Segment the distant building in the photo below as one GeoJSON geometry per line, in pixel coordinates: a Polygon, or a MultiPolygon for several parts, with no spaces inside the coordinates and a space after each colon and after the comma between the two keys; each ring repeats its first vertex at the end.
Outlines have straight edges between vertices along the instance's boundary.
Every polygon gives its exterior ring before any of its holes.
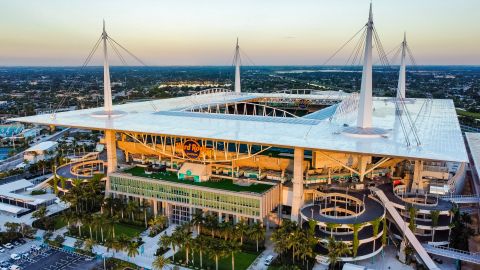
{"type": "Polygon", "coordinates": [[[23,214],[25,214],[37,209],[42,206],[47,206],[55,203],[56,196],[53,194],[31,195],[30,190],[34,185],[30,182],[24,179],[16,181],[6,184],[0,186],[0,212],[17,217],[23,214]]]}
{"type": "Polygon", "coordinates": [[[53,141],[46,141],[35,145],[25,150],[24,156],[24,160],[26,160],[31,164],[36,163],[41,160],[45,160],[50,158],[54,155],[48,152],[50,152],[54,151],[57,149],[58,143],[53,141]]]}

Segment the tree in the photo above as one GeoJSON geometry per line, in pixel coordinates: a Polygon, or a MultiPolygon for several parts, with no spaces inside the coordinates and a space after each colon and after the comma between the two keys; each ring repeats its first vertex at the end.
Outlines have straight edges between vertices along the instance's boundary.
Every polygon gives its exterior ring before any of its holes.
{"type": "MultiPolygon", "coordinates": [[[[249,227],[243,220],[239,222],[235,225],[235,232],[239,237],[241,246],[242,244],[243,246],[243,240],[244,236],[248,234],[250,228],[249,227]]],[[[258,250],[258,242],[257,244],[257,252],[258,250]]]]}
{"type": "Polygon", "coordinates": [[[138,208],[138,204],[135,201],[131,200],[127,202],[126,211],[130,213],[132,221],[135,221],[135,217],[134,216],[135,212],[137,212],[139,207],[138,208]]]}
{"type": "Polygon", "coordinates": [[[295,265],[295,258],[298,254],[297,250],[301,247],[300,246],[304,244],[303,241],[305,239],[305,235],[303,231],[300,227],[296,226],[292,232],[287,236],[287,243],[286,241],[287,248],[292,249],[292,261],[295,265]]]}
{"type": "Polygon", "coordinates": [[[164,267],[171,263],[170,259],[168,258],[166,258],[161,255],[157,256],[156,257],[152,264],[153,269],[157,270],[161,270],[165,268],[164,267]]]}
{"type": "Polygon", "coordinates": [[[80,239],[77,239],[74,243],[74,248],[77,249],[81,249],[83,247],[84,243],[84,241],[80,239]]]}
{"type": "Polygon", "coordinates": [[[197,249],[199,251],[200,261],[200,268],[203,268],[203,252],[206,246],[208,246],[209,237],[208,239],[206,236],[200,234],[193,240],[193,244],[196,250],[197,249]]]}
{"type": "Polygon", "coordinates": [[[201,228],[205,220],[202,212],[196,212],[193,216],[191,221],[192,225],[196,226],[197,232],[197,234],[200,234],[201,228]]]}
{"type": "Polygon", "coordinates": [[[20,226],[20,232],[22,236],[23,237],[34,238],[34,236],[37,231],[37,229],[35,229],[31,226],[24,223],[21,223],[20,226]]]}
{"type": "Polygon", "coordinates": [[[95,244],[94,240],[92,239],[87,239],[86,241],[85,239],[84,246],[84,250],[90,253],[92,252],[93,248],[93,247],[95,244]]]}
{"type": "Polygon", "coordinates": [[[216,270],[218,270],[218,263],[219,259],[225,257],[227,254],[225,241],[221,239],[217,239],[213,238],[212,239],[209,243],[208,249],[210,255],[215,261],[216,266],[216,270]]]}
{"type": "Polygon", "coordinates": [[[432,242],[434,242],[435,229],[438,225],[439,218],[440,212],[439,210],[431,210],[430,213],[432,224],[431,223],[432,229],[432,242]]]}
{"type": "Polygon", "coordinates": [[[176,240],[172,235],[168,235],[164,234],[166,235],[162,235],[159,240],[159,245],[162,246],[169,246],[172,248],[173,252],[173,261],[175,261],[176,245],[176,240]]]}
{"type": "Polygon", "coordinates": [[[139,246],[137,242],[130,242],[127,246],[126,251],[128,256],[133,258],[140,254],[139,253],[138,248],[139,246]]]}
{"type": "Polygon", "coordinates": [[[217,217],[211,214],[210,214],[206,216],[204,221],[205,225],[205,226],[211,230],[211,236],[214,237],[215,237],[215,231],[218,227],[219,222],[217,217]]]}
{"type": "Polygon", "coordinates": [[[226,246],[229,252],[231,253],[231,257],[232,269],[233,270],[235,269],[235,252],[236,254],[239,250],[240,251],[241,244],[237,241],[236,240],[232,240],[227,242],[226,241],[227,245],[226,246]]]}
{"type": "Polygon", "coordinates": [[[44,206],[39,207],[33,214],[32,212],[32,217],[40,220],[46,217],[48,211],[46,207],[44,206]]]}
{"type": "Polygon", "coordinates": [[[337,241],[332,237],[330,237],[327,245],[328,255],[330,266],[331,269],[335,269],[334,268],[338,262],[339,258],[343,256],[344,255],[351,254],[351,250],[349,248],[347,244],[341,241],[337,241]]]}
{"type": "MultiPolygon", "coordinates": [[[[265,239],[265,229],[260,222],[257,222],[248,228],[248,234],[249,238],[255,239],[257,252],[259,251],[259,241],[265,239]]],[[[242,241],[241,244],[243,244],[242,241]]]]}

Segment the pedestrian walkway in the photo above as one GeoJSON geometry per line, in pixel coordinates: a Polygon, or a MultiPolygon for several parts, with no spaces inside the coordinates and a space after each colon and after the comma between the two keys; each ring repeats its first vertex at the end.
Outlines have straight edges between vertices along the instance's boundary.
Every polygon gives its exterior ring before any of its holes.
{"type": "Polygon", "coordinates": [[[390,201],[386,196],[383,191],[377,188],[373,187],[369,189],[371,189],[379,199],[380,199],[398,227],[403,233],[408,240],[411,245],[415,250],[428,269],[433,270],[439,270],[438,266],[435,263],[413,233],[408,227],[405,222],[390,201]]]}
{"type": "Polygon", "coordinates": [[[473,253],[465,251],[455,249],[442,246],[435,246],[427,244],[423,244],[423,245],[427,252],[433,254],[444,257],[451,258],[480,265],[480,254],[478,253],[473,253]]]}

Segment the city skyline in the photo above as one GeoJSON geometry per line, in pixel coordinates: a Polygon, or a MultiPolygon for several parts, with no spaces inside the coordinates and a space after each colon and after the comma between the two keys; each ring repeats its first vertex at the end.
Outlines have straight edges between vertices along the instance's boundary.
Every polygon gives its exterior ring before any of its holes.
{"type": "MultiPolygon", "coordinates": [[[[144,61],[147,65],[158,66],[185,65],[231,65],[236,36],[240,38],[240,47],[249,56],[244,59],[245,65],[320,65],[366,23],[369,1],[351,1],[304,1],[300,4],[283,1],[257,3],[252,1],[234,2],[210,1],[208,5],[190,1],[169,2],[143,1],[132,3],[125,1],[103,1],[99,3],[92,1],[43,1],[5,2],[0,13],[2,17],[0,44],[0,66],[77,66],[81,64],[101,32],[102,19],[106,20],[108,33],[144,61]]],[[[480,33],[475,29],[478,19],[475,12],[480,6],[479,2],[470,0],[441,2],[428,0],[420,2],[416,1],[373,1],[374,21],[386,52],[400,44],[404,31],[419,65],[480,65],[480,52],[477,48],[480,41],[480,33]]],[[[352,44],[329,64],[344,64],[353,48],[352,44]]],[[[92,65],[101,65],[101,56],[97,53],[92,65]]],[[[121,63],[115,57],[111,57],[113,66],[121,63]]],[[[134,60],[126,59],[130,65],[139,65],[134,60]]]]}

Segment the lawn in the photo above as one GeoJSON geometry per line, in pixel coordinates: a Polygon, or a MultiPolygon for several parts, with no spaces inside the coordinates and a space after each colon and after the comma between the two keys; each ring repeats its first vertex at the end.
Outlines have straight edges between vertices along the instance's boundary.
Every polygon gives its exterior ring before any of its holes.
{"type": "Polygon", "coordinates": [[[67,226],[67,224],[64,219],[63,219],[61,215],[58,215],[53,217],[54,219],[54,225],[55,223],[54,227],[56,231],[57,230],[66,226],[67,226]]]}
{"type": "MultiPolygon", "coordinates": [[[[136,226],[128,224],[121,223],[117,223],[116,225],[115,223],[115,236],[117,237],[123,234],[127,236],[128,237],[133,237],[137,236],[141,233],[146,230],[145,227],[141,226],[136,226]]],[[[90,233],[89,228],[88,226],[82,226],[81,229],[82,234],[82,238],[86,238],[90,237],[90,233]]],[[[94,240],[96,238],[101,241],[101,232],[98,228],[96,232],[96,230],[92,228],[92,232],[94,240]]],[[[104,227],[103,229],[105,239],[106,238],[111,237],[111,233],[110,228],[104,227]]],[[[74,229],[76,230],[72,230],[73,236],[73,237],[77,237],[78,235],[78,228],[74,229]]]]}
{"type": "Polygon", "coordinates": [[[458,115],[466,116],[469,117],[477,119],[480,119],[480,113],[470,112],[462,110],[457,109],[456,111],[458,115]]]}
{"type": "MultiPolygon", "coordinates": [[[[243,251],[235,253],[235,270],[244,270],[248,268],[255,260],[260,253],[248,253],[243,251]]],[[[232,268],[231,259],[231,255],[219,259],[218,268],[220,270],[231,270],[232,268]]],[[[215,259],[210,257],[204,253],[203,256],[203,269],[215,269],[215,259]]],[[[178,251],[175,255],[175,261],[178,265],[185,261],[185,252],[183,249],[178,251]]],[[[191,268],[196,267],[200,268],[200,260],[199,253],[195,251],[194,265],[190,264],[189,267],[191,268]]],[[[189,260],[192,260],[191,256],[189,260]]]]}
{"type": "Polygon", "coordinates": [[[200,186],[217,189],[224,190],[240,192],[242,191],[247,192],[262,193],[268,190],[274,186],[265,184],[254,183],[249,186],[242,186],[234,184],[232,180],[228,179],[224,179],[219,181],[215,181],[201,182],[199,183],[187,180],[179,180],[174,172],[165,172],[146,174],[145,175],[144,168],[140,167],[135,167],[124,171],[125,173],[129,173],[135,176],[157,179],[172,182],[192,185],[196,186],[200,186]]]}

